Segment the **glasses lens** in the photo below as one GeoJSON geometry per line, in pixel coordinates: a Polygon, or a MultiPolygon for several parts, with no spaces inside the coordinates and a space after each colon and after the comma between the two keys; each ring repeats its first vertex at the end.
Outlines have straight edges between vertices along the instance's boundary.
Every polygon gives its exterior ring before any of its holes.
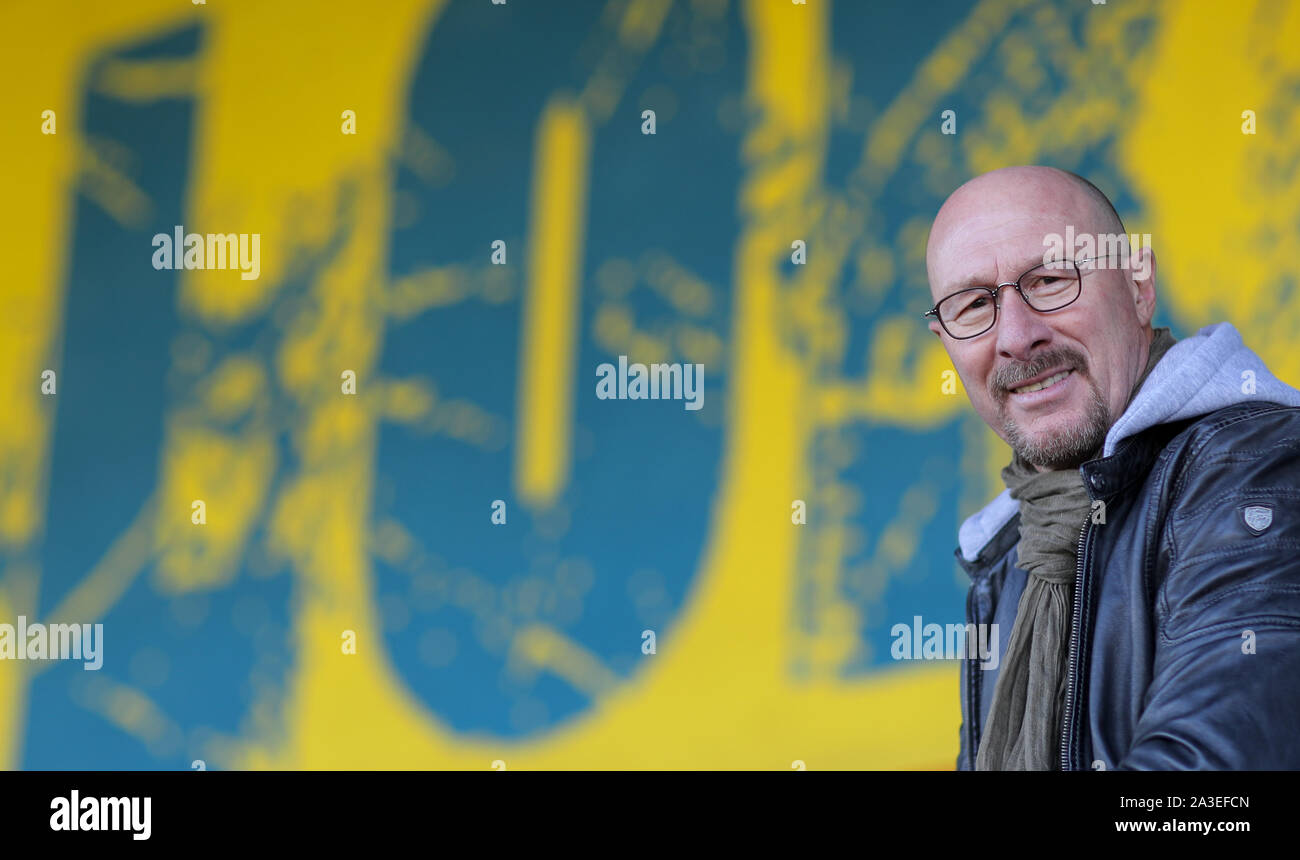
{"type": "Polygon", "coordinates": [[[1077,268],[1072,261],[1050,262],[1032,270],[1020,279],[1020,289],[1026,300],[1035,310],[1046,311],[1057,309],[1070,303],[1078,297],[1080,290],[1080,276],[1077,268]]]}
{"type": "Polygon", "coordinates": [[[971,289],[959,292],[945,298],[938,306],[939,316],[944,327],[953,338],[961,338],[973,336],[986,330],[994,323],[995,307],[993,297],[989,291],[982,289],[971,289]]]}

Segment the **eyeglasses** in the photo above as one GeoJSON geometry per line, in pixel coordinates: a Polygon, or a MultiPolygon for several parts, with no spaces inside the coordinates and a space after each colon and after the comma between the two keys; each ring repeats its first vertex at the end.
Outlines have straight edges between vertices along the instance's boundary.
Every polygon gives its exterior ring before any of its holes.
{"type": "Polygon", "coordinates": [[[996,325],[1000,291],[1005,287],[1014,287],[1029,307],[1037,312],[1048,312],[1062,309],[1077,300],[1081,294],[1082,265],[1116,255],[1109,254],[1080,260],[1053,261],[1036,266],[1022,274],[1015,282],[999,284],[994,287],[972,287],[960,290],[945,297],[922,316],[937,318],[944,330],[954,339],[969,339],[985,333],[996,325]]]}

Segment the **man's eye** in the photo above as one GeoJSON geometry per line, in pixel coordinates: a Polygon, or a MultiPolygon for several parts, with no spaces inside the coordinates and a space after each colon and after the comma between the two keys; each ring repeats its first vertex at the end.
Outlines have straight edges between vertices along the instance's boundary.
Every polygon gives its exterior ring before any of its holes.
{"type": "Polygon", "coordinates": [[[982,313],[984,304],[987,300],[986,296],[970,299],[966,299],[959,303],[953,302],[954,307],[948,309],[945,314],[946,318],[956,321],[979,315],[982,313]]]}
{"type": "Polygon", "coordinates": [[[1065,292],[1072,288],[1077,282],[1076,278],[1066,275],[1049,275],[1045,274],[1032,278],[1022,290],[1041,295],[1054,295],[1065,292]]]}

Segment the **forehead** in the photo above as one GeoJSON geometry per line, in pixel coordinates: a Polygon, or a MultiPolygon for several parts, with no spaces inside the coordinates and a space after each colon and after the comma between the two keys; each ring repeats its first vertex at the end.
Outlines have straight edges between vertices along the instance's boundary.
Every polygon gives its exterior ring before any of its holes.
{"type": "Polygon", "coordinates": [[[1043,259],[1052,235],[1064,237],[1069,227],[1075,235],[1095,230],[1098,220],[1092,202],[1071,186],[1027,187],[1003,187],[981,193],[979,189],[962,189],[947,202],[934,222],[927,251],[927,265],[932,295],[938,298],[964,286],[1011,280],[1043,259]]]}

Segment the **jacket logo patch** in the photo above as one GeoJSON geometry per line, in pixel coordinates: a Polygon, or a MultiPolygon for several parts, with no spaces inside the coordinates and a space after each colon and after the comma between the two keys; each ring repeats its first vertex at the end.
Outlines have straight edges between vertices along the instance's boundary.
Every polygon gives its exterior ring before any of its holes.
{"type": "Polygon", "coordinates": [[[1242,509],[1242,515],[1245,523],[1249,530],[1256,535],[1261,534],[1271,525],[1273,518],[1273,511],[1270,506],[1262,505],[1250,505],[1242,509]]]}

